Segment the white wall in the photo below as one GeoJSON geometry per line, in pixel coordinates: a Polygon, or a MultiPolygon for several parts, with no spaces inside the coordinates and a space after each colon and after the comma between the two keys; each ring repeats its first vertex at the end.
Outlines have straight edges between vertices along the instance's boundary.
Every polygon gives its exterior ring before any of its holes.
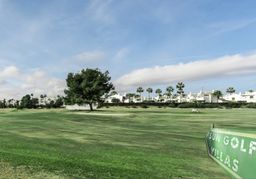
{"type": "MultiPolygon", "coordinates": [[[[90,110],[90,108],[89,104],[80,105],[76,104],[74,105],[66,105],[66,109],[69,110],[90,110]]],[[[93,109],[97,109],[98,106],[94,104],[93,105],[93,109]]]]}

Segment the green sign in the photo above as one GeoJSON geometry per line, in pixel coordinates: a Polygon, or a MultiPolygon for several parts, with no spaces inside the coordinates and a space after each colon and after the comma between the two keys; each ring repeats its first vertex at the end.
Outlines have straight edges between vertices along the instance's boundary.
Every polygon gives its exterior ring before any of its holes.
{"type": "Polygon", "coordinates": [[[236,178],[245,178],[243,179],[252,178],[256,178],[256,135],[233,132],[215,128],[212,128],[208,133],[206,137],[206,143],[209,156],[229,172],[236,178]]]}

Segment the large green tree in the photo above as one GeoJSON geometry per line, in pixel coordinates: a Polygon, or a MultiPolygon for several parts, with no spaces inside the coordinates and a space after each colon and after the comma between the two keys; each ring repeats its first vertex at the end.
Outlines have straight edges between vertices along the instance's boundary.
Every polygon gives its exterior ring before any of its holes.
{"type": "Polygon", "coordinates": [[[91,112],[93,109],[93,103],[98,103],[102,101],[102,97],[106,94],[110,92],[110,91],[115,89],[112,83],[110,82],[111,78],[108,71],[104,72],[102,72],[98,69],[87,69],[89,68],[81,70],[82,71],[78,73],[69,73],[66,80],[67,85],[67,89],[64,91],[66,95],[66,102],[69,104],[89,104],[91,112]]]}
{"type": "Polygon", "coordinates": [[[28,94],[22,97],[20,107],[23,108],[37,108],[39,105],[39,99],[37,98],[32,97],[35,95],[31,94],[30,95],[28,94]]]}

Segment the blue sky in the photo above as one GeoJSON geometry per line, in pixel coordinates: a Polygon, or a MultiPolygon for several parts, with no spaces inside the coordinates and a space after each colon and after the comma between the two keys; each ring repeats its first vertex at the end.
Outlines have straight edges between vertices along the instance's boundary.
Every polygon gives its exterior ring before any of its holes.
{"type": "Polygon", "coordinates": [[[186,85],[186,91],[193,91],[217,89],[225,90],[228,86],[233,86],[239,91],[243,91],[256,88],[256,34],[256,1],[250,0],[245,1],[235,0],[230,1],[216,0],[126,0],[42,0],[0,0],[0,81],[2,97],[18,97],[31,92],[38,94],[45,93],[52,95],[59,93],[65,88],[65,79],[68,72],[77,72],[83,68],[93,68],[98,67],[103,70],[109,70],[113,81],[119,91],[131,91],[138,86],[149,87],[164,87],[168,85],[175,85],[178,81],[184,81],[186,85]]]}

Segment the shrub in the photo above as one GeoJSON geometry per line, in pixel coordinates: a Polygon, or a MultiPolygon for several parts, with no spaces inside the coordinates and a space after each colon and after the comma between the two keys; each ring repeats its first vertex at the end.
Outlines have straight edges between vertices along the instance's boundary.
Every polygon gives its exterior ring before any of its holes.
{"type": "Polygon", "coordinates": [[[141,105],[141,108],[150,108],[146,105],[141,105]]]}
{"type": "Polygon", "coordinates": [[[197,108],[197,107],[196,103],[182,103],[177,106],[179,108],[197,108]]]}
{"type": "Polygon", "coordinates": [[[250,103],[246,105],[243,105],[243,107],[252,108],[256,108],[256,103],[250,103]]]}
{"type": "Polygon", "coordinates": [[[114,98],[110,101],[113,103],[120,103],[122,101],[118,100],[120,99],[114,98]]]}
{"type": "Polygon", "coordinates": [[[169,102],[168,107],[175,108],[176,106],[176,104],[174,103],[170,103],[169,102]]]}

